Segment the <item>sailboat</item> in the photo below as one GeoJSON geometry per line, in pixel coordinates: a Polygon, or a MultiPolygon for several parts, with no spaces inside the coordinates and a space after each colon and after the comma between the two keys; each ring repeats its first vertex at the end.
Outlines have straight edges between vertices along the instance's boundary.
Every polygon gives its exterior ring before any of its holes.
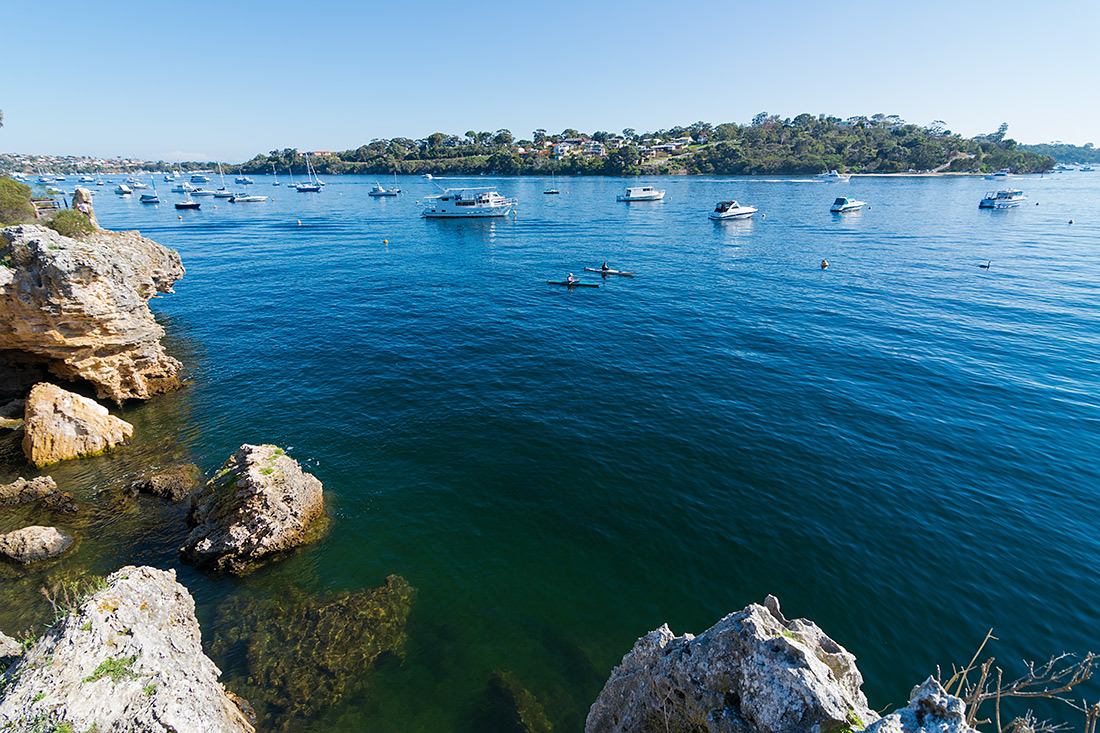
{"type": "Polygon", "coordinates": [[[380,183],[376,183],[372,189],[368,193],[369,196],[376,197],[398,196],[401,192],[397,186],[396,171],[394,174],[394,187],[389,189],[384,188],[380,183]]]}
{"type": "Polygon", "coordinates": [[[272,167],[274,179],[273,186],[281,186],[280,182],[278,181],[276,168],[274,163],[271,163],[272,167]]]}
{"type": "Polygon", "coordinates": [[[153,185],[153,194],[142,194],[140,197],[140,202],[144,204],[159,204],[160,202],[159,195],[156,188],[155,181],[151,175],[151,181],[153,185]]]}
{"type": "Polygon", "coordinates": [[[561,193],[556,189],[554,182],[555,181],[554,177],[554,173],[552,170],[552,186],[543,192],[545,194],[557,194],[561,193]]]}
{"type": "Polygon", "coordinates": [[[233,196],[233,192],[228,190],[225,184],[224,175],[219,161],[218,166],[218,170],[222,186],[217,190],[214,193],[215,198],[229,198],[233,196]]]}
{"type": "Polygon", "coordinates": [[[315,180],[315,176],[308,153],[305,157],[307,168],[308,183],[298,183],[294,185],[298,192],[321,192],[323,184],[319,180],[315,180]]]}

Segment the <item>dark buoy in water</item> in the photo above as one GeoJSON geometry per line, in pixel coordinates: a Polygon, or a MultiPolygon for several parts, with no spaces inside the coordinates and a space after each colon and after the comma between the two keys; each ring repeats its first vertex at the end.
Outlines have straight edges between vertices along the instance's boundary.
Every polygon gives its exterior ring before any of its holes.
{"type": "Polygon", "coordinates": [[[830,266],[826,259],[825,261],[824,258],[821,262],[821,266],[820,264],[821,269],[826,269],[830,266]]]}
{"type": "Polygon", "coordinates": [[[1069,220],[1069,222],[1068,223],[1072,225],[1074,222],[1073,220],[1069,220]]]}
{"type": "Polygon", "coordinates": [[[987,260],[987,264],[979,265],[979,268],[986,269],[990,268],[991,261],[987,260]]]}

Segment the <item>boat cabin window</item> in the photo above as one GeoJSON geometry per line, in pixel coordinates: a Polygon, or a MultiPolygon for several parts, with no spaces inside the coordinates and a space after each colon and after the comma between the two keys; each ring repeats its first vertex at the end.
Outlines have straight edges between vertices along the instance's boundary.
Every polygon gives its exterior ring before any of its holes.
{"type": "Polygon", "coordinates": [[[834,202],[834,205],[842,205],[846,203],[847,199],[843,197],[839,197],[841,198],[837,198],[834,202]]]}

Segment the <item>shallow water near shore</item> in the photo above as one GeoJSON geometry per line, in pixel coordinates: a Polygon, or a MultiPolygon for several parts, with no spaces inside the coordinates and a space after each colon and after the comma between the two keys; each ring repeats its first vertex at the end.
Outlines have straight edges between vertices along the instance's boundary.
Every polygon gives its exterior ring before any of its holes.
{"type": "MultiPolygon", "coordinates": [[[[1009,179],[1031,198],[1014,211],[979,211],[976,203],[995,183],[975,178],[856,179],[845,185],[786,179],[657,178],[641,180],[669,190],[664,202],[617,203],[614,196],[633,180],[557,178],[558,196],[543,196],[549,178],[451,179],[443,185],[490,186],[521,201],[516,218],[475,221],[423,220],[416,202],[438,191],[420,178],[399,178],[400,198],[371,199],[369,178],[331,177],[323,194],[298,193],[258,176],[252,190],[275,200],[251,205],[204,199],[198,213],[151,206],[101,190],[94,207],[105,228],[134,230],[180,252],[188,273],[174,293],[150,303],[167,332],[166,349],[186,364],[188,384],[182,391],[116,411],[137,426],[134,445],[114,455],[63,464],[49,473],[91,507],[74,527],[82,544],[65,562],[24,577],[5,575],[0,629],[14,635],[49,610],[37,587],[79,570],[104,573],[129,562],[174,568],[196,599],[206,647],[232,620],[217,611],[238,595],[277,597],[290,585],[319,595],[379,586],[396,573],[416,588],[403,656],[380,659],[365,688],[302,730],[474,731],[493,670],[506,668],[539,699],[557,730],[578,730],[608,674],[639,636],[667,622],[675,633],[700,633],[727,613],[775,593],[788,616],[809,617],[858,657],[872,708],[903,705],[910,688],[941,667],[965,663],[991,626],[1000,639],[994,650],[1013,672],[1015,660],[1100,648],[1098,445],[1100,441],[1100,179],[1086,173],[1009,179]],[[240,581],[201,572],[178,562],[184,511],[148,498],[114,499],[127,476],[184,457],[210,474],[245,441],[277,443],[323,482],[335,523],[327,540],[240,581]],[[705,217],[716,201],[731,198],[761,209],[755,219],[715,224],[705,217]],[[871,204],[859,213],[831,215],[831,200],[848,194],[871,204]],[[581,269],[605,262],[638,276],[604,280],[581,269]],[[545,284],[571,272],[601,288],[570,290],[545,284]]],[[[0,445],[0,480],[32,475],[9,446],[0,445]]],[[[231,688],[237,659],[217,659],[231,688]]],[[[28,517],[5,514],[6,532],[28,517]]]]}

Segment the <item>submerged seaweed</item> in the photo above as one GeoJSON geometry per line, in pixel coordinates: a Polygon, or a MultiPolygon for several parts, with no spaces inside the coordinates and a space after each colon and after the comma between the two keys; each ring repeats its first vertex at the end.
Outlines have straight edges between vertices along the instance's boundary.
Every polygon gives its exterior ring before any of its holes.
{"type": "Polygon", "coordinates": [[[405,625],[416,591],[404,578],[391,574],[384,586],[320,598],[299,589],[284,590],[277,598],[237,597],[219,607],[219,617],[232,621],[217,634],[209,652],[226,669],[225,683],[254,706],[260,729],[282,731],[305,729],[305,724],[336,707],[343,699],[361,697],[369,683],[369,674],[379,656],[387,653],[403,660],[406,640],[405,625]]]}

